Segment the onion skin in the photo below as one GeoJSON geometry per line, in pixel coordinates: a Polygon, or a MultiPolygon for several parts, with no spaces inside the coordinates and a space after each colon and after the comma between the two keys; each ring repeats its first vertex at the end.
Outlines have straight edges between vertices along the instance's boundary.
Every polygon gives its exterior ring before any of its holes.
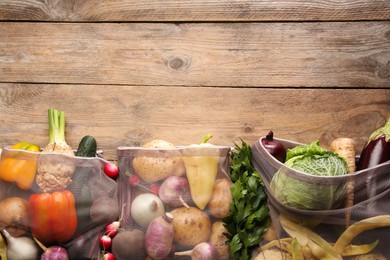
{"type": "Polygon", "coordinates": [[[287,151],[283,144],[273,138],[273,133],[271,130],[266,136],[266,137],[261,139],[262,144],[270,154],[276,158],[279,161],[283,163],[285,162],[286,156],[287,151]]]}

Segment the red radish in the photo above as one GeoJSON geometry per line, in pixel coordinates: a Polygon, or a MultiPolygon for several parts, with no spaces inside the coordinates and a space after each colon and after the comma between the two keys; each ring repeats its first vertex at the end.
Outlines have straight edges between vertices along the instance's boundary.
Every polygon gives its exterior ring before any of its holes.
{"type": "Polygon", "coordinates": [[[119,172],[119,170],[117,166],[111,163],[106,163],[104,166],[104,171],[106,175],[115,180],[118,176],[119,172]]]}
{"type": "Polygon", "coordinates": [[[102,259],[105,260],[115,260],[115,258],[114,254],[113,254],[109,252],[105,252],[103,255],[102,259]]]}
{"type": "Polygon", "coordinates": [[[133,187],[138,185],[140,182],[140,177],[136,175],[131,175],[129,178],[129,185],[133,187]]]}
{"type": "Polygon", "coordinates": [[[187,179],[183,177],[177,176],[169,176],[161,185],[159,192],[159,196],[162,201],[166,204],[172,207],[177,207],[184,206],[188,208],[188,204],[190,200],[191,196],[189,184],[187,179]]]}
{"type": "Polygon", "coordinates": [[[173,242],[174,230],[172,222],[174,216],[170,213],[165,213],[165,215],[156,218],[152,220],[146,231],[144,243],[147,254],[154,259],[163,259],[168,256],[171,252],[173,242]]]}
{"type": "Polygon", "coordinates": [[[108,235],[104,235],[100,238],[99,242],[100,246],[105,250],[107,250],[111,247],[112,241],[111,237],[108,235]]]}
{"type": "Polygon", "coordinates": [[[123,204],[122,209],[121,216],[119,220],[117,221],[115,221],[110,224],[106,226],[106,235],[110,236],[112,238],[116,235],[120,227],[123,217],[124,211],[124,207],[125,209],[126,204],[123,204]]]}
{"type": "Polygon", "coordinates": [[[152,184],[149,186],[149,190],[152,191],[150,192],[156,195],[160,194],[159,193],[160,187],[160,185],[156,184],[152,184]]]}
{"type": "Polygon", "coordinates": [[[276,158],[278,160],[283,163],[285,162],[286,156],[287,151],[283,144],[273,138],[273,133],[274,132],[270,131],[269,132],[266,136],[266,137],[261,139],[262,144],[270,154],[276,158]]]}
{"type": "Polygon", "coordinates": [[[191,256],[191,260],[213,260],[217,259],[217,252],[215,246],[207,242],[202,242],[194,247],[192,250],[181,252],[176,252],[175,255],[180,256],[191,256]]]}

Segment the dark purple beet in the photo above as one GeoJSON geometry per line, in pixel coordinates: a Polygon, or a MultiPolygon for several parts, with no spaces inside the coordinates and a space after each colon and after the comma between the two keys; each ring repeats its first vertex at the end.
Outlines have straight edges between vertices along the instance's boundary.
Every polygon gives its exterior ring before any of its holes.
{"type": "Polygon", "coordinates": [[[266,136],[266,137],[261,139],[262,145],[266,148],[268,152],[278,160],[283,163],[285,162],[286,156],[286,149],[283,144],[273,138],[273,133],[271,130],[266,136]]]}

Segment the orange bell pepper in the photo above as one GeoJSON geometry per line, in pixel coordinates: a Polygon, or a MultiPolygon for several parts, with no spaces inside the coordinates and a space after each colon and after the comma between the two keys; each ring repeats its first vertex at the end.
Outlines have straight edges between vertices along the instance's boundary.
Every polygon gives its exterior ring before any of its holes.
{"type": "MultiPolygon", "coordinates": [[[[0,162],[0,179],[9,182],[15,182],[19,188],[25,190],[30,188],[34,180],[36,173],[36,169],[38,153],[32,153],[20,151],[7,150],[9,151],[3,151],[4,154],[0,162]]],[[[40,147],[37,145],[25,142],[21,142],[16,144],[11,147],[13,149],[29,151],[36,152],[40,152],[40,147]]]]}
{"type": "Polygon", "coordinates": [[[75,204],[75,199],[72,193],[68,190],[64,190],[62,191],[58,191],[51,193],[34,194],[30,195],[29,200],[30,222],[32,234],[39,240],[45,243],[51,244],[54,243],[63,243],[69,240],[75,233],[77,226],[77,218],[75,204]]]}

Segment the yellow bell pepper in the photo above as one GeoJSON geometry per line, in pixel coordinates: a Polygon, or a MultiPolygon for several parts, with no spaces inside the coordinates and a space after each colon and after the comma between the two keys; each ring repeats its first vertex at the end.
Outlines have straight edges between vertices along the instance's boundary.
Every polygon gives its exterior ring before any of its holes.
{"type": "Polygon", "coordinates": [[[207,135],[200,144],[192,144],[185,149],[183,153],[183,159],[190,188],[191,198],[199,209],[203,210],[206,206],[211,198],[216,177],[218,172],[218,168],[220,157],[217,153],[217,148],[213,145],[206,142],[211,138],[211,135],[207,135]]]}
{"type": "Polygon", "coordinates": [[[17,150],[22,150],[36,152],[40,152],[40,146],[26,142],[21,142],[10,147],[16,151],[12,150],[3,151],[3,155],[0,161],[0,179],[9,182],[15,182],[18,187],[25,190],[30,188],[34,180],[36,173],[36,169],[38,153],[32,153],[20,151],[17,150]]]}

